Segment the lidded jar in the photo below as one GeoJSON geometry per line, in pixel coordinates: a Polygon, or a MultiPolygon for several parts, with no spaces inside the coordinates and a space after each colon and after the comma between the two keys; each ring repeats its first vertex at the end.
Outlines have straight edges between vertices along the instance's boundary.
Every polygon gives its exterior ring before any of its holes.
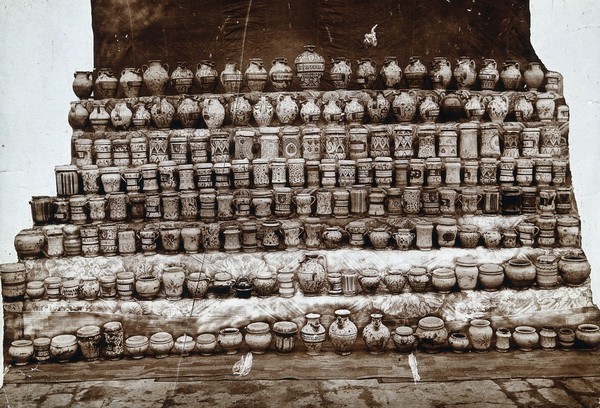
{"type": "Polygon", "coordinates": [[[318,89],[321,83],[321,79],[325,70],[325,61],[323,57],[315,52],[315,45],[305,45],[304,47],[305,51],[296,57],[295,61],[296,75],[301,85],[302,89],[318,89]]]}
{"type": "Polygon", "coordinates": [[[415,333],[419,339],[419,346],[429,353],[437,353],[443,348],[447,341],[448,337],[448,333],[445,327],[443,319],[433,316],[428,316],[419,320],[418,326],[415,333]]]}
{"type": "Polygon", "coordinates": [[[270,346],[272,340],[272,336],[270,330],[269,324],[264,322],[254,322],[246,326],[246,334],[244,339],[250,350],[254,354],[264,354],[270,346]]]}

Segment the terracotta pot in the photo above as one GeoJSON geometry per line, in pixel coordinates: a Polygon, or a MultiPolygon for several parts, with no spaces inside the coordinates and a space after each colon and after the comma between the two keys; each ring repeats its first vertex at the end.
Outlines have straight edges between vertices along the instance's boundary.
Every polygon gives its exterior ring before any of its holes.
{"type": "Polygon", "coordinates": [[[381,322],[383,315],[379,313],[373,313],[371,316],[371,322],[363,330],[362,336],[365,343],[370,354],[383,354],[387,346],[387,344],[390,338],[390,330],[381,322]]]}
{"type": "Polygon", "coordinates": [[[349,319],[351,312],[345,309],[339,309],[335,311],[336,320],[331,325],[328,330],[330,339],[336,352],[341,355],[350,355],[353,346],[356,340],[358,332],[356,325],[349,319]]]}
{"type": "Polygon", "coordinates": [[[534,327],[528,326],[517,326],[513,334],[513,338],[515,343],[521,351],[531,351],[536,348],[539,342],[539,336],[534,327]]]}
{"type": "Polygon", "coordinates": [[[93,85],[92,72],[88,71],[76,71],[74,74],[74,79],[72,84],[72,88],[76,96],[81,100],[88,99],[92,93],[93,89],[93,85]]]}
{"type": "Polygon", "coordinates": [[[587,324],[580,324],[575,332],[576,339],[580,347],[587,350],[596,350],[600,342],[600,328],[598,325],[585,323],[587,324]]]}
{"type": "Polygon", "coordinates": [[[470,344],[469,337],[461,333],[452,333],[448,339],[448,343],[454,353],[463,353],[469,349],[470,344]]]}
{"type": "Polygon", "coordinates": [[[417,345],[417,340],[413,333],[412,327],[404,326],[400,326],[393,332],[391,336],[395,346],[397,352],[404,353],[411,353],[417,345]]]}
{"type": "Polygon", "coordinates": [[[225,328],[220,330],[218,338],[218,343],[222,350],[223,350],[228,354],[237,354],[239,347],[242,343],[242,335],[238,328],[225,328]]]}
{"type": "Polygon", "coordinates": [[[480,285],[484,290],[489,291],[495,291],[499,289],[502,285],[504,281],[504,268],[500,265],[491,263],[487,263],[479,266],[478,280],[480,285]]]}
{"type": "Polygon", "coordinates": [[[586,282],[591,272],[590,265],[587,259],[584,255],[564,255],[559,259],[558,266],[559,272],[561,277],[566,284],[570,286],[580,286],[586,282]]]}

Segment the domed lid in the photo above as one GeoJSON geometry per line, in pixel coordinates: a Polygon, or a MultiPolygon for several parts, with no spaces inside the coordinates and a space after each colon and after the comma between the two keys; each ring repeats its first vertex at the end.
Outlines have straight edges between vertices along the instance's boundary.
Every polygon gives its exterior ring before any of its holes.
{"type": "Polygon", "coordinates": [[[503,272],[503,268],[501,265],[492,263],[485,263],[479,266],[479,272],[483,274],[502,274],[503,272]]]}
{"type": "Polygon", "coordinates": [[[565,217],[561,217],[557,219],[557,225],[564,226],[577,226],[579,225],[579,221],[578,219],[574,217],[567,216],[565,217]]]}
{"type": "Polygon", "coordinates": [[[216,338],[214,334],[210,333],[202,333],[197,336],[196,341],[199,344],[208,344],[212,343],[216,341],[216,338]]]}
{"type": "Polygon", "coordinates": [[[409,336],[413,334],[413,330],[411,327],[405,326],[401,326],[397,328],[396,327],[395,333],[401,336],[409,336]]]}
{"type": "Polygon", "coordinates": [[[273,331],[277,333],[284,334],[289,334],[296,333],[298,329],[296,323],[289,321],[278,321],[280,322],[276,322],[273,326],[273,331]]]}
{"type": "Polygon", "coordinates": [[[318,319],[322,316],[320,314],[316,313],[309,313],[304,316],[308,319],[318,319]]]}
{"type": "Polygon", "coordinates": [[[73,280],[67,280],[62,283],[62,287],[65,288],[69,288],[78,287],[80,283],[79,280],[71,279],[73,280]]]}
{"type": "Polygon", "coordinates": [[[415,276],[421,276],[426,274],[427,273],[427,269],[423,267],[413,267],[409,269],[409,274],[415,276]]]}
{"type": "Polygon", "coordinates": [[[478,230],[477,226],[476,225],[468,224],[464,224],[459,227],[460,231],[465,232],[477,232],[478,230]]]}
{"type": "Polygon", "coordinates": [[[438,224],[442,225],[453,226],[451,225],[456,225],[456,220],[452,218],[447,218],[443,217],[438,219],[438,224]]]}
{"type": "Polygon", "coordinates": [[[11,346],[18,347],[28,347],[33,345],[32,341],[25,339],[19,339],[21,340],[16,340],[11,342],[11,346]]]}
{"type": "Polygon", "coordinates": [[[65,172],[70,171],[75,171],[75,173],[78,169],[79,168],[75,165],[57,165],[59,166],[55,166],[55,171],[61,171],[65,172]]]}
{"type": "Polygon", "coordinates": [[[437,317],[433,316],[428,316],[419,320],[418,326],[422,329],[425,330],[438,330],[444,328],[444,324],[443,320],[437,317]]]}
{"type": "Polygon", "coordinates": [[[261,279],[269,279],[273,278],[273,274],[270,270],[266,269],[260,269],[256,274],[256,278],[261,279]]]}
{"type": "Polygon", "coordinates": [[[44,279],[44,283],[48,285],[56,285],[61,283],[62,281],[63,280],[59,277],[56,277],[52,276],[44,279]]]}
{"type": "Polygon", "coordinates": [[[183,335],[177,338],[176,342],[179,343],[187,343],[185,344],[193,343],[194,341],[194,339],[186,334],[183,335]]]}
{"type": "Polygon", "coordinates": [[[456,261],[457,265],[468,266],[476,266],[477,264],[477,260],[471,255],[465,255],[467,256],[459,257],[456,261]]]}
{"type": "Polygon", "coordinates": [[[443,268],[438,268],[433,271],[432,274],[434,277],[441,278],[450,278],[455,276],[455,272],[453,269],[442,267],[443,268]]]}
{"type": "Polygon", "coordinates": [[[77,330],[77,333],[76,331],[78,337],[90,337],[95,336],[100,334],[100,327],[92,325],[88,325],[90,326],[84,326],[77,330]]]}
{"type": "Polygon", "coordinates": [[[49,346],[51,341],[50,338],[44,337],[38,337],[40,338],[35,338],[33,341],[33,345],[36,347],[42,347],[49,346]]]}
{"type": "Polygon", "coordinates": [[[25,271],[26,269],[24,264],[19,262],[14,262],[16,263],[12,263],[0,264],[0,271],[3,273],[8,273],[25,271]]]}
{"type": "Polygon", "coordinates": [[[133,272],[120,272],[116,274],[118,280],[133,280],[135,276],[133,272]]]}
{"type": "Polygon", "coordinates": [[[207,275],[203,272],[202,271],[198,271],[196,272],[192,272],[189,274],[187,279],[190,281],[197,281],[204,280],[208,280],[208,279],[207,275]]]}
{"type": "Polygon", "coordinates": [[[98,277],[98,281],[102,283],[112,283],[116,282],[116,276],[112,275],[107,275],[109,276],[100,276],[98,277]]]}
{"type": "Polygon", "coordinates": [[[52,338],[51,343],[52,346],[59,347],[64,347],[71,346],[77,344],[77,340],[76,336],[68,334],[62,334],[64,335],[59,335],[52,338]]]}
{"type": "Polygon", "coordinates": [[[253,322],[246,326],[246,332],[255,334],[262,333],[268,333],[270,329],[270,327],[268,323],[264,322],[253,322]]]}
{"type": "Polygon", "coordinates": [[[219,282],[228,281],[232,279],[232,275],[230,273],[226,272],[217,272],[214,276],[214,280],[219,282]]]}
{"type": "Polygon", "coordinates": [[[104,324],[103,327],[104,332],[115,332],[121,330],[122,330],[122,324],[119,322],[108,322],[104,324]]]}
{"type": "Polygon", "coordinates": [[[125,342],[126,345],[131,347],[136,346],[141,346],[147,344],[149,340],[146,336],[138,335],[128,337],[125,342]]]}
{"type": "Polygon", "coordinates": [[[174,340],[171,334],[166,332],[159,332],[154,334],[150,337],[150,341],[154,343],[167,343],[174,340]]]}

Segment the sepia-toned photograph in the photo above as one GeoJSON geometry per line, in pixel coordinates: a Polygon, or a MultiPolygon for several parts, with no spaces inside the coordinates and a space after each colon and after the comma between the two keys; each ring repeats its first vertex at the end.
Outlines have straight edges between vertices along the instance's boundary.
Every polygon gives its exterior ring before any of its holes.
{"type": "Polygon", "coordinates": [[[0,407],[42,407],[600,407],[600,212],[600,96],[600,3],[593,0],[227,0],[4,0],[0,17],[2,100],[0,107],[0,273],[3,342],[0,407]]]}

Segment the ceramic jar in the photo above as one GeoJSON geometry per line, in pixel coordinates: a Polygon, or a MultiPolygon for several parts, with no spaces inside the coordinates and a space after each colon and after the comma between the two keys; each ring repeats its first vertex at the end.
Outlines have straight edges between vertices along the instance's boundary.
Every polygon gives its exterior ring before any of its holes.
{"type": "Polygon", "coordinates": [[[391,234],[386,227],[378,227],[373,229],[369,233],[369,239],[374,249],[379,250],[386,249],[388,245],[391,234]]]}
{"type": "Polygon", "coordinates": [[[121,71],[121,75],[119,79],[119,87],[123,96],[127,98],[137,98],[139,95],[143,80],[141,74],[141,70],[136,68],[125,68],[121,71]]]}
{"type": "Polygon", "coordinates": [[[459,90],[467,90],[471,88],[475,82],[477,78],[477,74],[475,62],[468,57],[464,56],[457,60],[457,64],[454,69],[453,76],[459,90]]]}
{"type": "Polygon", "coordinates": [[[168,357],[169,354],[174,345],[174,341],[173,337],[170,333],[164,332],[157,332],[150,337],[149,348],[153,353],[155,358],[160,359],[168,357]]]}
{"type": "Polygon", "coordinates": [[[513,288],[520,289],[529,287],[534,282],[536,275],[536,267],[527,259],[522,259],[514,258],[509,260],[505,268],[505,275],[513,288]]]}
{"type": "MultiPolygon", "coordinates": [[[[31,281],[27,282],[25,292],[27,296],[31,301],[35,302],[40,300],[44,296],[45,292],[44,281],[31,281]]],[[[10,298],[13,293],[10,292],[2,294],[3,298],[10,298]]],[[[4,283],[2,285],[3,293],[7,287],[4,283]]]]}
{"type": "Polygon", "coordinates": [[[481,235],[477,228],[477,226],[473,225],[464,224],[459,227],[458,235],[461,243],[462,248],[476,248],[479,241],[481,235]]]}
{"type": "Polygon", "coordinates": [[[371,313],[371,322],[363,329],[362,336],[368,350],[370,354],[378,355],[383,353],[385,350],[390,337],[390,330],[381,322],[383,315],[380,313],[371,313]]]}
{"type": "MultiPolygon", "coordinates": [[[[317,295],[319,294],[326,280],[326,260],[324,256],[319,254],[316,252],[306,252],[305,258],[297,272],[299,285],[304,294],[308,296],[317,295]]],[[[307,239],[307,247],[308,245],[308,237],[307,239]]]]}
{"type": "Polygon", "coordinates": [[[541,63],[536,61],[528,63],[528,69],[524,72],[523,76],[526,84],[529,91],[536,91],[544,84],[545,75],[541,68],[541,63]]]}
{"type": "Polygon", "coordinates": [[[196,347],[199,352],[202,356],[211,356],[216,348],[217,342],[216,337],[211,333],[202,333],[197,336],[196,341],[196,347]]]}
{"type": "Polygon", "coordinates": [[[458,287],[461,291],[468,290],[472,290],[476,288],[478,277],[479,271],[477,265],[477,260],[470,255],[466,255],[457,259],[456,262],[455,275],[456,273],[458,287]]]}
{"type": "Polygon", "coordinates": [[[387,117],[390,110],[390,102],[386,98],[383,93],[379,92],[374,99],[369,99],[366,107],[368,115],[372,123],[379,123],[384,122],[387,117]]]}
{"type": "Polygon", "coordinates": [[[277,354],[285,355],[290,353],[293,351],[295,344],[295,336],[298,329],[297,325],[293,322],[289,321],[279,321],[273,324],[274,340],[274,346],[277,354]]]}
{"type": "Polygon", "coordinates": [[[412,328],[405,326],[399,326],[391,335],[396,351],[400,353],[411,353],[415,348],[417,343],[417,339],[414,334],[412,328]]]}
{"type": "Polygon", "coordinates": [[[240,329],[229,327],[220,330],[217,341],[222,350],[224,350],[228,355],[237,354],[239,347],[242,343],[243,339],[242,335],[239,330],[240,329]]]}
{"type": "Polygon", "coordinates": [[[464,334],[460,333],[452,333],[448,339],[448,343],[454,353],[463,353],[469,349],[470,344],[469,337],[464,334]]]}
{"type": "Polygon", "coordinates": [[[559,346],[562,351],[570,351],[573,349],[575,341],[575,333],[572,329],[568,328],[562,328],[558,330],[558,340],[559,346]]]}
{"type": "Polygon", "coordinates": [[[79,286],[79,296],[83,299],[89,301],[95,300],[98,296],[100,289],[100,285],[96,277],[83,277],[79,286]]]}
{"type": "Polygon", "coordinates": [[[265,270],[257,273],[252,282],[256,295],[263,297],[267,297],[273,294],[277,288],[277,281],[275,276],[270,272],[265,270]]]}
{"type": "Polygon", "coordinates": [[[113,321],[105,323],[102,328],[103,334],[104,355],[109,360],[118,360],[122,358],[124,353],[124,336],[122,323],[113,321]]]}
{"type": "Polygon", "coordinates": [[[94,361],[98,359],[100,354],[101,337],[102,339],[100,327],[91,325],[93,326],[84,326],[77,330],[76,336],[80,351],[83,357],[87,361],[94,361]]]}
{"type": "Polygon", "coordinates": [[[402,70],[397,62],[397,57],[389,56],[385,57],[382,69],[380,71],[380,75],[383,81],[384,85],[387,89],[392,89],[398,87],[402,78],[402,70]]]}
{"type": "Polygon", "coordinates": [[[452,71],[450,62],[448,61],[446,57],[434,57],[431,63],[431,69],[429,73],[430,78],[433,85],[434,89],[443,90],[447,88],[452,78],[452,71]]]}
{"type": "Polygon", "coordinates": [[[68,334],[64,334],[53,337],[50,344],[50,357],[57,360],[58,362],[63,363],[67,362],[73,358],[78,351],[78,347],[77,340],[76,336],[68,334]]]}
{"type": "Polygon", "coordinates": [[[262,222],[260,233],[262,236],[261,242],[264,249],[268,251],[273,251],[277,249],[280,243],[279,234],[280,222],[276,220],[267,220],[262,222]]]}
{"type": "Polygon", "coordinates": [[[359,102],[357,98],[351,98],[351,101],[347,103],[344,108],[344,112],[345,118],[348,124],[353,125],[357,125],[362,123],[364,116],[364,106],[359,102]]]}
{"type": "Polygon", "coordinates": [[[419,107],[419,115],[424,123],[435,123],[439,115],[440,109],[439,105],[436,101],[436,97],[431,94],[427,94],[420,100],[419,107]]]}
{"type": "Polygon", "coordinates": [[[330,78],[333,84],[336,89],[346,89],[351,81],[352,73],[350,62],[347,58],[343,57],[337,57],[332,60],[332,67],[330,71],[330,78]]]}
{"type": "Polygon", "coordinates": [[[514,329],[513,336],[514,342],[521,351],[531,351],[536,348],[539,342],[539,336],[534,327],[528,326],[519,326],[514,329]]]}
{"type": "Polygon", "coordinates": [[[412,291],[416,293],[421,293],[425,292],[429,284],[431,277],[426,268],[420,267],[411,267],[408,273],[408,282],[412,291]]]}
{"type": "Polygon", "coordinates": [[[116,282],[116,276],[112,275],[106,276],[99,276],[98,279],[100,286],[100,297],[104,299],[111,299],[116,298],[117,293],[116,282]]]}
{"type": "Polygon", "coordinates": [[[38,337],[33,340],[33,347],[35,360],[41,363],[48,361],[50,358],[50,349],[51,339],[46,337],[38,337]]]}
{"type": "Polygon", "coordinates": [[[433,241],[433,225],[430,221],[424,220],[420,220],[415,223],[416,237],[416,245],[418,249],[424,251],[428,251],[432,249],[433,241]]]}
{"type": "Polygon", "coordinates": [[[242,87],[243,80],[243,76],[241,72],[237,67],[237,62],[226,62],[224,70],[221,73],[219,77],[221,83],[224,88],[226,93],[231,93],[235,94],[239,93],[242,87]]]}
{"type": "Polygon", "coordinates": [[[208,290],[210,284],[210,280],[204,273],[200,272],[191,272],[185,280],[185,285],[190,296],[194,299],[198,299],[203,298],[206,294],[208,290]]]}
{"type": "Polygon", "coordinates": [[[275,109],[275,112],[281,124],[284,125],[292,124],[296,118],[299,112],[298,106],[290,94],[280,94],[278,98],[278,102],[275,109]]]}
{"type": "Polygon", "coordinates": [[[452,218],[440,218],[436,227],[437,235],[438,239],[437,242],[440,247],[452,247],[455,245],[456,239],[458,232],[458,228],[456,225],[456,220],[452,218]]]}
{"type": "Polygon", "coordinates": [[[507,116],[509,107],[509,100],[507,96],[502,94],[496,94],[492,96],[492,98],[487,104],[486,111],[490,119],[494,123],[503,123],[506,116],[507,116]]]}
{"type": "Polygon", "coordinates": [[[269,324],[264,322],[255,322],[248,324],[245,329],[246,333],[244,339],[250,350],[254,354],[264,354],[268,349],[272,341],[272,337],[269,324]]]}
{"type": "Polygon", "coordinates": [[[28,364],[34,354],[34,347],[32,341],[24,339],[12,341],[10,346],[8,350],[8,354],[15,366],[23,366],[28,364]]]}
{"type": "Polygon", "coordinates": [[[579,345],[582,349],[589,350],[596,350],[600,342],[600,327],[594,324],[584,323],[585,324],[580,324],[575,332],[576,339],[579,345]]]}
{"type": "Polygon", "coordinates": [[[195,340],[190,336],[184,334],[176,339],[174,344],[173,349],[180,357],[188,357],[195,347],[195,340]]]}
{"type": "Polygon", "coordinates": [[[94,99],[103,99],[114,98],[116,95],[118,87],[118,79],[114,75],[111,69],[107,68],[99,68],[98,71],[97,77],[94,83],[94,99]]]}
{"type": "Polygon", "coordinates": [[[534,110],[533,105],[531,102],[532,97],[528,94],[522,94],[517,97],[514,107],[514,110],[517,121],[522,122],[526,122],[532,119],[534,110]]]}
{"type": "Polygon", "coordinates": [[[147,276],[142,276],[138,277],[135,281],[135,289],[140,298],[147,300],[152,300],[157,296],[160,291],[160,280],[156,277],[152,275],[147,276]]]}
{"type": "Polygon", "coordinates": [[[218,81],[218,72],[214,68],[215,62],[208,60],[202,60],[196,66],[197,70],[194,77],[197,84],[199,88],[201,93],[212,93],[215,91],[218,81]]]}
{"type": "Polygon", "coordinates": [[[68,114],[68,123],[74,130],[86,128],[85,127],[88,121],[89,112],[87,110],[83,105],[83,103],[79,102],[71,102],[70,107],[68,114]]]}
{"type": "Polygon", "coordinates": [[[374,62],[371,58],[364,58],[357,61],[358,67],[356,71],[356,81],[359,86],[364,89],[368,89],[372,88],[377,78],[377,74],[374,62]]]}
{"type": "Polygon", "coordinates": [[[490,263],[486,263],[479,266],[478,279],[480,286],[486,291],[495,291],[499,289],[502,285],[504,281],[504,269],[501,265],[490,263]]]}
{"type": "Polygon", "coordinates": [[[144,84],[152,96],[164,95],[169,81],[169,72],[168,74],[169,66],[165,62],[164,64],[159,60],[150,60],[147,65],[142,65],[143,81],[144,84]]]}
{"type": "Polygon", "coordinates": [[[181,299],[183,293],[183,289],[185,280],[185,272],[181,267],[171,266],[163,269],[162,275],[162,282],[165,295],[167,299],[173,301],[181,299]]]}
{"type": "Polygon", "coordinates": [[[190,91],[193,84],[194,74],[191,70],[187,68],[185,62],[178,62],[177,67],[171,74],[170,81],[177,94],[188,94],[190,91]]]}
{"type": "Polygon", "coordinates": [[[315,45],[305,45],[304,47],[305,51],[296,57],[295,61],[296,75],[300,83],[300,85],[304,90],[311,89],[318,89],[321,83],[321,79],[325,70],[325,62],[324,58],[315,52],[315,45]]]}
{"type": "Polygon", "coordinates": [[[483,351],[489,351],[493,334],[493,330],[490,326],[490,321],[482,319],[475,319],[470,322],[470,326],[468,331],[471,344],[474,350],[482,352],[483,351]]]}
{"type": "Polygon", "coordinates": [[[403,123],[410,123],[415,116],[417,109],[416,96],[416,92],[412,90],[402,90],[396,92],[392,104],[392,108],[395,117],[398,122],[403,123]]]}
{"type": "Polygon", "coordinates": [[[269,77],[271,84],[275,91],[284,91],[288,89],[291,84],[293,77],[292,69],[289,66],[286,57],[276,57],[272,62],[272,66],[269,72],[269,77]]]}
{"type": "Polygon", "coordinates": [[[478,76],[480,84],[482,90],[493,90],[495,87],[499,79],[499,73],[497,69],[497,62],[493,59],[484,59],[482,68],[480,70],[478,76]]]}
{"type": "Polygon", "coordinates": [[[157,97],[152,105],[150,109],[150,114],[153,121],[157,129],[165,129],[170,127],[175,113],[175,109],[173,105],[164,97],[157,97]]]}
{"type": "Polygon", "coordinates": [[[12,263],[0,264],[0,276],[2,285],[2,296],[6,301],[23,299],[26,292],[27,284],[27,274],[25,266],[23,263],[17,262],[19,263],[12,263]]]}
{"type": "Polygon", "coordinates": [[[266,95],[261,95],[258,102],[253,106],[252,110],[252,114],[256,122],[259,126],[264,127],[269,126],[275,112],[273,107],[271,103],[266,95]]]}
{"type": "MultiPolygon", "coordinates": [[[[181,124],[185,128],[194,128],[196,125],[202,113],[199,104],[196,100],[186,96],[179,104],[177,108],[177,115],[181,124]]],[[[187,144],[187,137],[186,139],[185,139],[187,144]]],[[[171,153],[174,154],[173,150],[171,153]]]]}
{"type": "Polygon", "coordinates": [[[568,286],[580,286],[586,282],[590,274],[590,265],[586,257],[582,254],[569,254],[561,256],[561,257],[558,263],[558,269],[561,277],[568,286]]]}
{"type": "Polygon", "coordinates": [[[246,126],[251,118],[252,112],[252,107],[248,101],[244,96],[238,95],[233,98],[229,105],[230,115],[233,126],[246,126]]]}
{"type": "Polygon", "coordinates": [[[111,122],[115,130],[127,130],[132,122],[133,113],[132,112],[127,105],[125,101],[117,101],[110,114],[111,122]]]}
{"type": "MultiPolygon", "coordinates": [[[[537,97],[535,104],[537,114],[539,121],[551,121],[554,117],[556,104],[555,106],[554,95],[550,93],[539,93],[537,97]]],[[[558,135],[558,139],[556,143],[557,145],[560,140],[560,135],[558,135]]]]}
{"type": "Polygon", "coordinates": [[[130,357],[135,360],[143,358],[149,347],[149,339],[145,336],[137,335],[129,337],[125,341],[125,350],[130,357]]]}
{"type": "Polygon", "coordinates": [[[360,273],[358,280],[362,289],[364,294],[371,294],[375,293],[380,283],[381,279],[376,269],[363,269],[360,273]]]}
{"type": "Polygon", "coordinates": [[[546,327],[546,326],[541,329],[539,334],[540,338],[540,345],[542,350],[547,351],[553,351],[556,347],[556,342],[557,334],[553,327],[546,327]]]}
{"type": "Polygon", "coordinates": [[[262,92],[265,86],[268,79],[268,75],[261,58],[250,58],[248,67],[245,72],[244,75],[247,85],[250,91],[257,92],[262,92]]]}
{"type": "Polygon", "coordinates": [[[326,329],[320,324],[320,320],[321,315],[316,313],[310,313],[305,316],[307,320],[306,325],[301,328],[301,337],[303,341],[306,353],[312,356],[319,355],[323,344],[325,342],[326,334],[326,329]]]}
{"type": "Polygon", "coordinates": [[[75,71],[72,86],[73,91],[78,98],[82,100],[89,98],[92,93],[94,85],[92,77],[92,72],[88,71],[75,71]]]}
{"type": "Polygon", "coordinates": [[[416,88],[422,88],[425,78],[427,74],[427,68],[421,62],[419,56],[411,56],[409,59],[409,64],[405,67],[404,72],[409,88],[413,89],[416,88]]]}
{"type": "Polygon", "coordinates": [[[387,269],[383,278],[383,282],[388,289],[391,294],[397,294],[401,293],[405,285],[407,280],[405,272],[399,269],[387,269]]]}
{"type": "Polygon", "coordinates": [[[341,355],[350,355],[353,346],[357,338],[358,330],[355,324],[350,319],[351,311],[344,309],[339,309],[335,311],[336,319],[329,328],[329,337],[336,352],[341,355]]]}
{"type": "Polygon", "coordinates": [[[520,88],[521,82],[522,75],[521,75],[519,63],[515,60],[508,59],[504,64],[504,68],[500,74],[500,79],[503,85],[505,90],[516,90],[520,88]]]}
{"type": "Polygon", "coordinates": [[[225,117],[225,109],[217,96],[213,96],[205,99],[203,103],[202,113],[202,117],[204,121],[209,129],[214,129],[221,128],[223,124],[225,117]]]}
{"type": "Polygon", "coordinates": [[[419,320],[418,326],[415,332],[416,337],[418,338],[420,347],[425,351],[429,353],[438,353],[445,345],[448,338],[448,333],[444,325],[444,321],[438,317],[428,316],[419,320]]]}
{"type": "Polygon", "coordinates": [[[456,279],[455,270],[448,268],[437,268],[432,272],[431,277],[431,282],[438,292],[446,294],[450,292],[454,287],[456,283],[456,279]]]}

